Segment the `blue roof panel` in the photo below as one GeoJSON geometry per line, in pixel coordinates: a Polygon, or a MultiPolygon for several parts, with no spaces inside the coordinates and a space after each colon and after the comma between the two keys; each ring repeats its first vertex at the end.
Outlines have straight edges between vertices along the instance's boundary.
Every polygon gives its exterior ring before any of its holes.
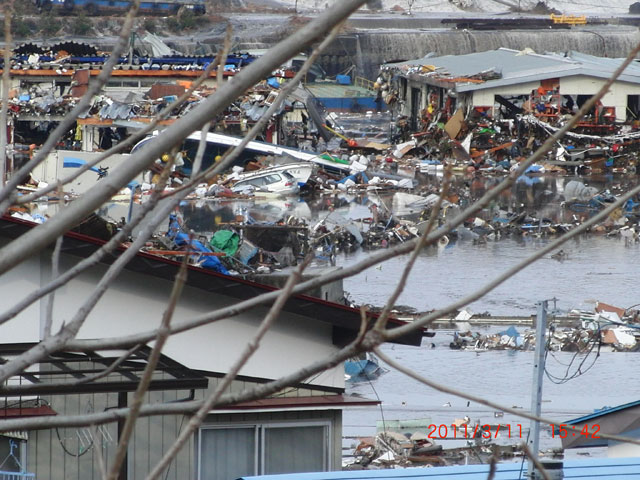
{"type": "MultiPolygon", "coordinates": [[[[468,480],[486,480],[489,470],[488,464],[445,467],[393,469],[304,473],[243,477],[238,480],[378,480],[382,479],[397,480],[403,479],[418,480],[451,480],[455,479],[468,480]]],[[[572,479],[630,480],[640,478],[640,458],[599,458],[584,460],[570,460],[564,462],[564,479],[572,479]]],[[[527,466],[519,463],[498,464],[494,480],[522,480],[526,479],[527,466]]]]}

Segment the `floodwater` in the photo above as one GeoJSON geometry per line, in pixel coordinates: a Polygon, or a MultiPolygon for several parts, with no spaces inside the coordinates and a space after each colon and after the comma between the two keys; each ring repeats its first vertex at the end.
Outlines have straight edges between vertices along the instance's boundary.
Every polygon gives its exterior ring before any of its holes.
{"type": "MultiPolygon", "coordinates": [[[[640,303],[640,297],[637,293],[640,243],[625,245],[624,239],[598,234],[585,234],[561,246],[568,256],[561,262],[547,256],[525,269],[470,305],[471,312],[498,315],[535,315],[538,301],[555,298],[559,315],[574,309],[592,310],[596,300],[626,308],[640,303]]],[[[533,352],[491,351],[486,352],[456,351],[447,348],[454,332],[439,330],[434,338],[425,338],[422,347],[387,345],[381,348],[386,354],[432,380],[510,407],[529,410],[533,370],[533,352]]],[[[516,235],[477,245],[471,241],[452,241],[445,249],[427,248],[419,256],[408,283],[397,303],[421,311],[442,308],[471,292],[556,238],[516,235]]],[[[347,393],[382,401],[381,407],[352,409],[345,412],[343,434],[348,437],[373,435],[378,420],[429,418],[434,425],[450,425],[457,418],[470,417],[472,422],[511,425],[512,438],[500,437],[498,443],[520,443],[528,433],[528,421],[509,414],[496,418],[496,410],[426,387],[393,369],[374,381],[348,385],[347,393]]],[[[555,384],[545,377],[542,410],[545,417],[564,420],[590,413],[596,409],[637,400],[640,396],[640,353],[603,353],[597,356],[593,353],[583,363],[582,374],[563,384],[555,384]]],[[[370,204],[385,202],[373,194],[364,197],[338,194],[303,200],[295,199],[218,204],[203,202],[184,206],[189,228],[199,231],[211,231],[216,223],[228,221],[236,215],[250,213],[256,220],[275,221],[284,213],[305,218],[312,225],[331,211],[338,211],[347,218],[356,219],[370,216],[370,204]]],[[[574,177],[547,176],[520,182],[482,214],[488,218],[498,209],[511,212],[525,212],[537,218],[543,217],[559,223],[578,223],[594,213],[586,209],[568,208],[564,203],[564,188],[574,177]]],[[[392,259],[345,280],[344,287],[354,303],[382,306],[396,285],[407,256],[392,259]]],[[[608,189],[613,193],[624,191],[637,184],[637,176],[579,178],[600,191],[608,189]]],[[[473,201],[494,185],[499,179],[456,177],[457,187],[466,186],[470,193],[468,201],[473,201]]],[[[547,369],[553,376],[562,377],[574,354],[562,352],[548,356],[547,369]]],[[[354,252],[338,254],[337,265],[350,265],[370,254],[357,248],[354,252]]],[[[540,448],[547,449],[561,446],[558,438],[551,438],[549,429],[543,429],[540,448]]],[[[445,446],[461,446],[459,441],[442,440],[445,446]]],[[[355,440],[346,439],[343,446],[350,446],[355,440]]],[[[574,366],[582,362],[584,356],[578,356],[574,366]]],[[[438,183],[438,178],[428,178],[427,182],[438,183]]],[[[593,456],[604,453],[591,450],[593,456]]]]}
{"type": "MultiPolygon", "coordinates": [[[[449,350],[448,345],[453,333],[439,330],[434,338],[424,338],[422,347],[384,345],[382,351],[396,361],[412,369],[419,374],[443,385],[489,400],[506,407],[530,410],[533,372],[533,352],[501,351],[474,352],[449,350]]],[[[343,435],[347,437],[374,435],[377,421],[400,419],[430,419],[430,424],[450,426],[454,420],[469,416],[471,423],[511,425],[511,437],[501,434],[496,441],[501,444],[526,442],[529,425],[528,420],[507,413],[496,419],[496,410],[428,387],[395,370],[391,369],[376,380],[347,385],[347,393],[381,401],[380,408],[358,408],[344,411],[343,435]]],[[[593,353],[585,361],[583,374],[563,384],[554,384],[546,377],[543,384],[542,417],[563,421],[587,414],[606,406],[614,406],[637,400],[640,396],[640,353],[605,352],[598,357],[593,353]]],[[[558,352],[547,358],[547,370],[556,377],[564,377],[566,368],[574,353],[558,352]]],[[[549,426],[543,424],[540,446],[542,450],[560,447],[560,439],[551,437],[549,426]]],[[[446,448],[457,446],[465,442],[435,439],[446,448]]],[[[579,456],[578,451],[566,451],[565,457],[579,456]]],[[[603,455],[601,451],[590,449],[590,455],[603,455]]],[[[350,446],[355,440],[347,439],[343,445],[350,446]]],[[[578,361],[582,360],[585,355],[578,355],[578,361]]]]}
{"type": "MultiPolygon", "coordinates": [[[[535,315],[537,301],[556,298],[558,313],[563,315],[572,309],[592,310],[596,300],[627,308],[640,303],[637,291],[640,263],[638,259],[640,244],[625,245],[623,238],[587,233],[561,246],[568,256],[561,263],[548,255],[511,278],[469,306],[472,312],[499,315],[535,315]]],[[[450,350],[448,346],[453,337],[453,331],[438,330],[434,338],[424,338],[422,348],[386,344],[381,350],[390,357],[433,381],[495,402],[503,406],[530,410],[533,370],[533,352],[495,351],[479,352],[450,350]]],[[[397,303],[421,311],[442,308],[476,290],[488,281],[545,245],[556,237],[517,236],[477,245],[470,241],[450,243],[445,249],[427,249],[419,256],[405,289],[397,303]]],[[[344,415],[344,436],[374,435],[377,420],[428,418],[438,428],[468,415],[472,423],[511,425],[511,439],[501,435],[497,443],[519,443],[527,437],[529,421],[506,413],[496,418],[496,410],[427,387],[397,371],[391,370],[374,381],[348,385],[347,393],[382,400],[381,407],[350,410],[344,415]]],[[[637,400],[640,396],[640,353],[603,352],[598,357],[594,352],[586,359],[580,354],[569,370],[570,375],[576,372],[576,365],[582,363],[581,374],[563,384],[554,383],[548,378],[544,379],[542,413],[547,419],[566,420],[589,413],[606,406],[614,406],[637,400]]],[[[593,212],[576,212],[563,205],[563,188],[572,177],[546,177],[538,184],[517,187],[502,199],[500,207],[516,211],[523,208],[533,215],[543,216],[557,222],[570,222],[575,214],[582,220],[593,212]]],[[[353,302],[382,306],[396,284],[404,266],[405,257],[390,260],[346,280],[345,287],[353,302]]],[[[559,352],[547,357],[547,369],[552,376],[564,378],[574,353],[559,352]]],[[[626,190],[637,181],[632,177],[620,181],[612,178],[582,179],[599,189],[626,190]]],[[[552,436],[547,427],[541,434],[541,449],[560,448],[560,440],[552,436]]],[[[349,265],[368,255],[363,250],[338,257],[338,264],[349,265]]],[[[494,179],[478,183],[477,198],[494,179]]],[[[436,440],[446,446],[460,446],[460,441],[436,440]]],[[[602,449],[590,449],[589,455],[607,455],[602,449]]],[[[576,450],[564,453],[567,458],[583,455],[576,450]]],[[[345,440],[344,446],[350,446],[355,440],[345,440]]]]}

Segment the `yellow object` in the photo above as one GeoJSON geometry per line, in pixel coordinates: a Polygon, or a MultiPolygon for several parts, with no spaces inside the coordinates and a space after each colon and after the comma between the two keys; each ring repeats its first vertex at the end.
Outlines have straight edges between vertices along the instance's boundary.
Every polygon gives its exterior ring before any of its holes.
{"type": "Polygon", "coordinates": [[[82,141],[82,127],[79,123],[76,127],[74,139],[76,141],[82,141]]]}
{"type": "Polygon", "coordinates": [[[218,163],[216,162],[219,162],[222,158],[222,156],[218,155],[216,157],[215,155],[214,162],[218,163]]]}
{"type": "Polygon", "coordinates": [[[166,153],[162,155],[161,160],[166,163],[170,161],[170,157],[168,153],[167,155],[166,153]]]}
{"type": "Polygon", "coordinates": [[[558,24],[581,25],[587,25],[587,19],[585,15],[580,16],[568,15],[557,15],[551,14],[550,17],[554,24],[558,24]]]}

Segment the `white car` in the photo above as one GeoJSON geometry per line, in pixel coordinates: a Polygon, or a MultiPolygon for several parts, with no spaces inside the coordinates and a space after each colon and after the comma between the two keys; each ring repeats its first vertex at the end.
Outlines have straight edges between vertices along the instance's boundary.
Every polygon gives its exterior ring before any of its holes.
{"type": "Polygon", "coordinates": [[[286,171],[272,172],[267,172],[262,173],[258,172],[236,182],[231,189],[234,193],[249,193],[253,192],[256,195],[266,194],[287,195],[297,194],[300,190],[295,177],[286,171]]]}

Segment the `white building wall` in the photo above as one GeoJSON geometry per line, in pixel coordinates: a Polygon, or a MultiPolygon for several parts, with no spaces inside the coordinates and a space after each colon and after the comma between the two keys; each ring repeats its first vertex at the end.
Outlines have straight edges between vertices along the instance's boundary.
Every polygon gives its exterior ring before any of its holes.
{"type": "MultiPolygon", "coordinates": [[[[152,330],[159,325],[171,291],[172,282],[125,270],[107,291],[87,319],[78,336],[84,339],[121,336],[152,330]]],[[[265,378],[275,378],[291,373],[304,366],[332,354],[337,348],[332,343],[332,326],[284,311],[274,326],[262,340],[261,347],[240,371],[241,375],[265,378]]],[[[262,308],[176,335],[169,340],[163,353],[190,368],[218,372],[227,372],[253,337],[260,321],[267,310],[262,308]]],[[[5,308],[14,304],[50,276],[50,251],[38,257],[32,258],[10,273],[0,276],[5,308]]],[[[100,265],[84,273],[56,292],[54,310],[54,329],[59,328],[62,323],[71,321],[77,309],[91,293],[107,267],[100,265]]],[[[171,321],[174,325],[235,302],[231,298],[186,286],[171,321]]],[[[40,328],[44,321],[44,306],[46,302],[42,300],[19,314],[13,321],[0,325],[0,337],[4,343],[12,342],[38,341],[40,328]]],[[[345,382],[341,364],[311,380],[311,384],[342,388],[345,382]]],[[[79,260],[75,257],[62,254],[60,271],[68,269],[79,260]]]]}
{"type": "MultiPolygon", "coordinates": [[[[640,95],[640,85],[623,82],[616,82],[604,96],[602,102],[604,106],[615,107],[616,115],[616,121],[621,122],[625,121],[628,95],[640,95]]],[[[493,106],[495,95],[511,96],[520,95],[527,95],[540,86],[540,82],[529,82],[515,85],[473,91],[473,106],[493,106]]],[[[560,95],[592,95],[598,92],[605,83],[605,79],[582,76],[572,76],[559,79],[560,95]]]]}
{"type": "MultiPolygon", "coordinates": [[[[616,121],[621,122],[625,121],[627,104],[629,95],[640,95],[640,85],[624,82],[615,82],[603,98],[602,102],[604,106],[610,106],[615,107],[616,117],[616,121]]],[[[572,94],[592,95],[598,92],[600,88],[604,85],[606,79],[601,79],[590,77],[582,77],[575,76],[560,79],[560,89],[561,93],[572,94]]]]}
{"type": "Polygon", "coordinates": [[[540,86],[540,82],[528,82],[520,84],[507,86],[497,88],[493,88],[473,91],[473,106],[480,106],[493,107],[495,99],[495,95],[509,96],[524,95],[530,95],[532,91],[536,89],[540,86]]]}

